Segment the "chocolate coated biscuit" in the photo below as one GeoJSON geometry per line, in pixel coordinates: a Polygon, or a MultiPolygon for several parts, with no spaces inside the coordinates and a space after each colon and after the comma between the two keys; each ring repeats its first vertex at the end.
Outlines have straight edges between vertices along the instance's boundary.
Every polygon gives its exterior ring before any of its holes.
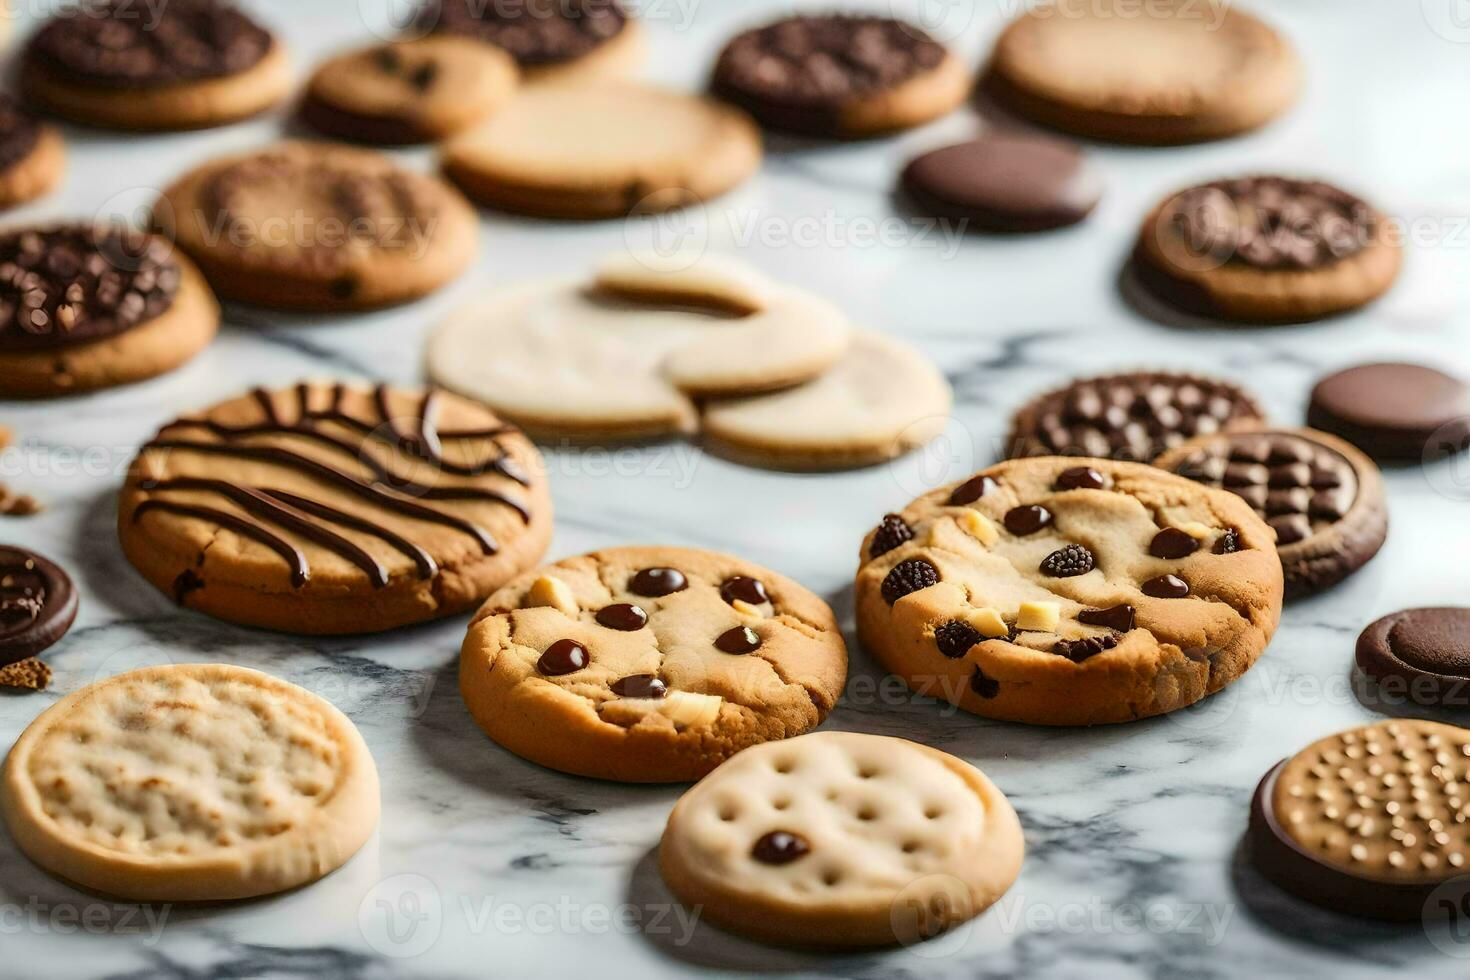
{"type": "Polygon", "coordinates": [[[78,609],[78,598],[71,579],[64,570],[46,558],[24,549],[0,545],[0,667],[7,667],[34,657],[58,641],[72,625],[78,609]]]}
{"type": "Polygon", "coordinates": [[[1440,607],[1403,610],[1387,615],[1369,625],[1360,635],[1356,650],[1356,662],[1364,672],[1386,687],[1392,686],[1417,704],[1470,707],[1470,608],[1440,607]]]}
{"type": "Polygon", "coordinates": [[[1429,456],[1442,456],[1460,452],[1470,445],[1470,384],[1431,367],[1405,363],[1375,363],[1351,367],[1325,377],[1314,387],[1308,407],[1308,424],[1346,439],[1376,459],[1392,462],[1418,462],[1429,456]]]}

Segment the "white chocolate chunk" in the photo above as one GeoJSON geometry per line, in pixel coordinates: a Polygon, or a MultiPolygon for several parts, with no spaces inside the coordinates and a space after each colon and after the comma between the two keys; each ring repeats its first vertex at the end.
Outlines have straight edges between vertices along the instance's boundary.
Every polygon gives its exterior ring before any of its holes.
{"type": "Polygon", "coordinates": [[[718,696],[679,691],[671,691],[663,698],[623,698],[604,702],[600,707],[600,714],[604,721],[622,725],[632,725],[651,714],[661,714],[674,723],[677,728],[683,729],[710,725],[717,719],[724,698],[718,696]]]}
{"type": "Polygon", "coordinates": [[[982,544],[988,547],[994,546],[999,537],[996,527],[987,517],[973,510],[967,510],[958,518],[958,522],[963,529],[982,544]]]}
{"type": "Polygon", "coordinates": [[[1179,529],[1199,541],[1203,541],[1213,536],[1214,531],[1205,524],[1198,522],[1190,522],[1180,526],[1179,529]]]}
{"type": "Polygon", "coordinates": [[[1060,618],[1060,604],[1053,602],[1034,601],[1021,603],[1016,624],[1018,629],[1026,631],[1053,632],[1058,625],[1060,618]]]}
{"type": "Polygon", "coordinates": [[[970,612],[967,623],[987,638],[997,638],[1009,635],[1009,628],[1000,613],[993,608],[986,607],[970,612]]]}
{"type": "Polygon", "coordinates": [[[525,605],[529,607],[549,607],[554,608],[570,617],[575,617],[580,608],[569,586],[561,580],[552,576],[542,576],[537,578],[528,591],[525,600],[525,605]]]}

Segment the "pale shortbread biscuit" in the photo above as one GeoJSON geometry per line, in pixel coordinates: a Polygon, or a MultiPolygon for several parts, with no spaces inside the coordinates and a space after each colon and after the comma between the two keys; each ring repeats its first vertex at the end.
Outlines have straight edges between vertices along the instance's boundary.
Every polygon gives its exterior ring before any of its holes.
{"type": "Polygon", "coordinates": [[[686,793],[672,811],[660,845],[660,867],[672,892],[714,924],[764,941],[816,946],[861,946],[918,941],[976,916],[996,902],[1017,879],[1025,850],[1020,824],[1010,803],[982,772],[954,756],[902,739],[845,732],[824,732],[744,750],[686,793]]]}
{"type": "Polygon", "coordinates": [[[1039,457],[1001,463],[964,482],[927,493],[884,521],[864,540],[855,592],[859,636],[873,656],[916,690],[988,717],[1039,724],[1080,725],[1129,721],[1183,708],[1235,681],[1256,661],[1275,631],[1282,608],[1283,574],[1272,531],[1242,498],[1141,464],[1094,459],[1039,457]]]}
{"type": "Polygon", "coordinates": [[[548,84],[525,89],[485,124],[448,142],[443,150],[443,170],[474,200],[489,206],[541,216],[565,218],[601,218],[658,211],[710,200],[734,188],[758,169],[762,154],[760,132],[740,110],[702,97],[623,83],[600,83],[596,85],[548,84]]]}
{"type": "Polygon", "coordinates": [[[1246,12],[1218,2],[1162,0],[1141,5],[1122,0],[1057,0],[1030,8],[1003,32],[996,44],[987,79],[988,87],[1011,107],[1040,122],[1083,135],[1127,142],[1170,144],[1222,138],[1259,127],[1284,112],[1296,99],[1300,86],[1300,66],[1290,46],[1275,31],[1246,12]]]}
{"type": "Polygon", "coordinates": [[[851,340],[846,318],[835,306],[816,296],[775,282],[736,261],[712,254],[682,263],[642,253],[605,260],[593,284],[575,280],[541,281],[504,288],[455,312],[431,337],[427,352],[428,372],[437,383],[488,404],[534,434],[571,438],[633,438],[692,431],[697,423],[695,396],[734,395],[773,390],[811,380],[839,361],[851,340]]]}
{"type": "Polygon", "coordinates": [[[760,465],[799,470],[823,470],[870,465],[899,456],[938,437],[948,421],[952,398],[950,386],[938,369],[918,352],[890,337],[872,332],[857,332],[846,355],[820,377],[786,391],[710,402],[701,419],[708,445],[721,454],[760,465]]]}
{"type": "Polygon", "coordinates": [[[380,806],[377,770],[359,731],[339,710],[313,693],[253,670],[233,666],[196,664],[151,667],[107,679],[64,698],[32,723],[11,750],[0,786],[0,808],[20,849],[43,868],[91,890],[138,901],[208,901],[241,899],[283,891],[315,881],[343,865],[362,847],[377,826],[380,806]]]}
{"type": "Polygon", "coordinates": [[[746,746],[808,731],[828,716],[847,677],[847,650],[830,608],[821,599],[787,577],[728,555],[669,546],[608,549],[563,561],[517,578],[490,598],[472,623],[462,649],[460,679],[463,700],[481,727],[501,745],[534,762],[570,773],[631,782],[665,782],[697,779],[746,746]]]}

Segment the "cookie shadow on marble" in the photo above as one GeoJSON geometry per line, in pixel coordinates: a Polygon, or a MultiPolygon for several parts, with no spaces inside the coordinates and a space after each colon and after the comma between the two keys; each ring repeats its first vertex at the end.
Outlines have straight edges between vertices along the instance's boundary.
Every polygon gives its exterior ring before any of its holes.
{"type": "Polygon", "coordinates": [[[1381,682],[1364,673],[1356,663],[1350,663],[1348,669],[1348,682],[1357,701],[1365,708],[1384,718],[1393,719],[1424,720],[1461,727],[1465,726],[1467,711],[1470,707],[1470,682],[1461,685],[1459,692],[1450,695],[1449,699],[1441,702],[1421,702],[1414,699],[1412,688],[1390,682],[1381,682]]]}

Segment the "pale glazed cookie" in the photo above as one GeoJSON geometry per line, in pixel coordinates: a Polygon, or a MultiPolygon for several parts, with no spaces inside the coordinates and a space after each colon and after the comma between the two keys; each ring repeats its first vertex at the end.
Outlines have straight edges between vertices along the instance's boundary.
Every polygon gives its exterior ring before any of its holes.
{"type": "Polygon", "coordinates": [[[0,94],[0,208],[10,208],[33,200],[49,192],[61,178],[65,165],[65,149],[61,136],[54,127],[42,122],[9,94],[0,94]]]}
{"type": "Polygon", "coordinates": [[[391,144],[439,141],[476,124],[505,103],[514,94],[518,73],[513,60],[504,52],[472,40],[450,36],[431,36],[415,41],[391,43],[355,50],[328,60],[313,73],[300,113],[305,121],[319,131],[346,140],[391,144]]]}
{"type": "Polygon", "coordinates": [[[514,0],[510,2],[487,2],[480,0],[425,0],[417,22],[419,29],[469,37],[503,49],[515,59],[528,83],[547,81],[589,83],[634,75],[645,59],[645,46],[640,28],[617,0],[514,0]]]}
{"type": "Polygon", "coordinates": [[[0,392],[9,397],[42,397],[69,394],[144,380],[181,366],[208,345],[218,330],[219,310],[215,298],[194,265],[162,239],[120,227],[105,228],[78,224],[9,229],[0,233],[0,392]]]}
{"type": "Polygon", "coordinates": [[[1323,738],[1267,772],[1255,793],[1250,820],[1251,855],[1260,871],[1281,887],[1302,898],[1334,910],[1374,918],[1413,922],[1457,911],[1457,903],[1429,901],[1437,889],[1470,869],[1470,812],[1465,801],[1465,787],[1470,778],[1470,729],[1425,721],[1407,719],[1381,722],[1323,738]]]}
{"type": "Polygon", "coordinates": [[[180,902],[237,900],[285,891],[320,879],[345,864],[366,842],[378,824],[380,804],[377,769],[357,728],[336,707],[312,693],[259,672],[235,666],[192,664],[145,668],[98,682],[59,701],[28,726],[9,754],[0,788],[0,809],[19,848],[44,869],[88,889],[135,901],[180,902]]]}
{"type": "Polygon", "coordinates": [[[182,604],[229,621],[306,634],[365,633],[470,611],[495,589],[539,560],[551,534],[551,509],[541,457],[523,436],[482,407],[449,394],[316,382],[276,392],[257,390],[169,424],[138,453],[119,501],[119,530],[124,552],[150,582],[182,604]]]}
{"type": "Polygon", "coordinates": [[[818,136],[866,137],[922,125],[951,111],[965,101],[973,82],[969,69],[940,43],[915,26],[890,18],[834,14],[818,16],[793,16],[738,35],[727,44],[716,63],[711,86],[715,95],[743,108],[767,127],[818,136]]]}
{"type": "Polygon", "coordinates": [[[1284,584],[1272,532],[1243,499],[1141,464],[1092,459],[1042,457],[1001,463],[962,483],[930,492],[884,520],[864,541],[855,593],[859,636],[876,659],[916,690],[988,717],[1040,724],[1077,725],[1131,721],[1183,708],[1235,681],[1255,662],[1277,628],[1284,584]]]}
{"type": "Polygon", "coordinates": [[[216,0],[169,0],[146,12],[130,0],[96,0],[53,18],[31,38],[23,55],[19,80],[30,101],[77,122],[111,128],[146,130],[192,129],[220,125],[257,114],[284,98],[291,84],[289,63],[281,43],[234,5],[216,0]]]}
{"type": "Polygon", "coordinates": [[[828,371],[804,385],[769,394],[711,401],[704,409],[702,424],[707,444],[718,453],[760,465],[800,470],[824,470],[871,465],[897,457],[938,437],[948,421],[952,398],[949,383],[935,366],[916,351],[885,335],[865,331],[856,333],[848,352],[828,371]]]}
{"type": "Polygon", "coordinates": [[[454,190],[437,179],[400,169],[391,159],[376,152],[323,143],[287,142],[259,151],[213,161],[188,173],[167,189],[154,208],[154,224],[194,258],[221,296],[271,307],[316,310],[350,310],[375,308],[413,300],[436,290],[457,276],[474,257],[479,229],[474,211],[454,190]]]}
{"type": "Polygon", "coordinates": [[[661,872],[673,893],[716,925],[764,941],[807,946],[848,947],[917,942],[978,916],[1002,897],[1018,877],[1025,849],[1020,823],[1009,801],[981,771],[952,755],[903,739],[844,732],[824,732],[744,750],[682,796],[672,811],[659,848],[661,872]]]}
{"type": "Polygon", "coordinates": [[[1210,182],[1179,192],[1157,205],[1144,220],[1133,255],[1133,268],[1141,284],[1167,304],[1195,314],[1243,322],[1302,322],[1334,315],[1365,305],[1383,294],[1397,277],[1403,257],[1399,240],[1388,232],[1385,216],[1358,197],[1327,183],[1270,176],[1256,176],[1210,182]]]}
{"type": "Polygon", "coordinates": [[[1132,143],[1175,144],[1223,138],[1257,128],[1285,112],[1299,96],[1301,68],[1291,47],[1276,32],[1249,14],[1230,5],[1179,0],[1159,0],[1143,8],[1129,0],[1056,0],[1029,9],[1002,33],[994,49],[985,84],[1006,105],[1038,122],[1086,136],[1132,143]]]}
{"type": "Polygon", "coordinates": [[[502,289],[457,311],[430,338],[427,354],[428,372],[437,383],[480,400],[536,435],[588,439],[638,438],[693,431],[698,421],[693,396],[741,394],[782,388],[812,379],[839,361],[851,339],[843,313],[822,299],[772,281],[742,263],[717,255],[671,260],[644,253],[613,256],[603,262],[593,282],[558,280],[534,282],[502,289]]]}
{"type": "Polygon", "coordinates": [[[832,613],[823,601],[792,580],[748,562],[718,553],[669,547],[613,548],[565,560],[516,579],[491,597],[472,622],[461,653],[460,685],[465,704],[480,726],[502,746],[534,762],[569,773],[630,782],[664,782],[696,780],[745,746],[802,733],[818,725],[831,710],[846,680],[847,650],[832,613]]]}
{"type": "Polygon", "coordinates": [[[758,170],[762,154],[760,134],[746,114],[710,99],[623,82],[595,85],[554,85],[523,90],[488,122],[448,142],[443,149],[443,170],[473,199],[488,206],[540,216],[574,219],[609,218],[636,212],[649,213],[706,201],[733,189],[758,170]]]}

